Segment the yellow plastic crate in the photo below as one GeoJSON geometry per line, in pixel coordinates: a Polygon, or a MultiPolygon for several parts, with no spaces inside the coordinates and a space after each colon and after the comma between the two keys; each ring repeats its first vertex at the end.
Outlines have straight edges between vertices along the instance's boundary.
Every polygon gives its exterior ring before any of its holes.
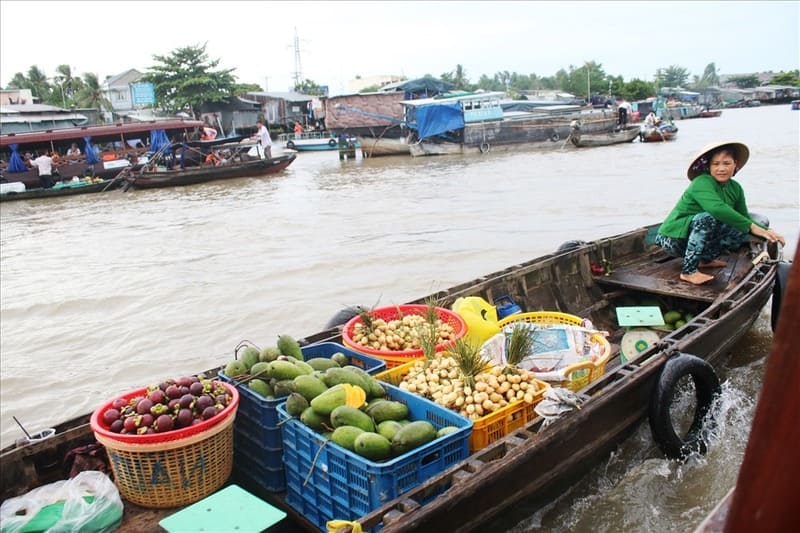
{"type": "MultiPolygon", "coordinates": [[[[549,382],[554,386],[565,388],[573,391],[578,391],[590,383],[600,378],[605,372],[605,368],[611,354],[611,348],[607,339],[601,333],[594,333],[589,340],[603,345],[603,354],[595,361],[585,361],[567,366],[564,370],[565,380],[557,382],[549,382]]],[[[559,312],[531,312],[512,315],[498,322],[500,327],[519,322],[546,325],[566,324],[580,326],[583,320],[576,316],[559,312]]]]}
{"type": "MultiPolygon", "coordinates": [[[[499,439],[524,426],[538,415],[534,411],[535,406],[542,400],[544,392],[550,387],[549,383],[535,379],[538,389],[534,396],[533,402],[529,404],[522,400],[517,400],[494,412],[477,419],[473,420],[473,428],[469,441],[470,453],[480,450],[499,439]]],[[[389,369],[375,375],[376,379],[398,386],[405,376],[407,376],[414,367],[416,361],[412,361],[389,369]]]]}

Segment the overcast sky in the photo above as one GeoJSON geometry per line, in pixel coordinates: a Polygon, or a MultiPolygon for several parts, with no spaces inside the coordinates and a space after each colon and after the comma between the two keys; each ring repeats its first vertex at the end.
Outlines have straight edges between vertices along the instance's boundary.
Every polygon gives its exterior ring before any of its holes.
{"type": "Polygon", "coordinates": [[[76,75],[94,71],[101,80],[133,68],[144,72],[156,64],[153,55],[170,55],[176,48],[206,44],[208,58],[220,61],[219,68],[233,68],[239,82],[257,84],[271,91],[289,91],[297,68],[294,40],[298,36],[302,77],[330,87],[331,94],[347,93],[349,79],[392,74],[414,78],[429,74],[437,77],[461,64],[470,81],[502,71],[551,76],[561,69],[595,60],[607,74],[652,81],[656,70],[674,65],[687,69],[691,75],[701,75],[708,63],[714,62],[720,74],[737,74],[771,70],[777,72],[800,68],[800,1],[599,2],[379,1],[338,2],[214,1],[76,1],[0,0],[0,82],[4,88],[17,72],[26,73],[33,64],[52,77],[58,64],[69,64],[76,75]]]}

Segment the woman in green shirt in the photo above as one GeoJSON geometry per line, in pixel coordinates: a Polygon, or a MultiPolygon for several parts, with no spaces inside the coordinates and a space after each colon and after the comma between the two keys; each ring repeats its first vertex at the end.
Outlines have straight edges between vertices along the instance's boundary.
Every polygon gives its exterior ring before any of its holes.
{"type": "Polygon", "coordinates": [[[697,268],[712,268],[725,266],[724,262],[717,260],[725,250],[735,250],[747,243],[751,235],[763,238],[772,243],[779,242],[785,246],[784,237],[768,228],[768,221],[754,221],[747,209],[744,192],[740,184],[733,177],[746,163],[749,157],[749,150],[745,144],[735,142],[709,144],[694,158],[687,172],[690,183],[673,209],[659,228],[656,243],[674,257],[683,257],[680,279],[695,284],[701,284],[711,280],[713,276],[700,272],[697,268]]]}

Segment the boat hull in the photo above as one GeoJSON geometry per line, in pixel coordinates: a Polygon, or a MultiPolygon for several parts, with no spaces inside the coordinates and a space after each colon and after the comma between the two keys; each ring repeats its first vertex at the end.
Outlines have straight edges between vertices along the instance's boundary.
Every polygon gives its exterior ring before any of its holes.
{"type": "Polygon", "coordinates": [[[182,170],[174,170],[151,172],[139,172],[128,180],[134,189],[147,189],[190,185],[220,180],[259,176],[277,173],[285,169],[296,159],[296,155],[292,154],[274,158],[251,161],[226,165],[192,167],[182,170]]]}
{"type": "Polygon", "coordinates": [[[0,202],[53,198],[67,196],[105,192],[119,189],[125,182],[120,180],[116,180],[112,178],[95,183],[77,186],[45,189],[39,188],[32,189],[21,192],[11,192],[0,194],[0,202]]]}
{"type": "Polygon", "coordinates": [[[365,157],[372,157],[398,155],[408,155],[410,154],[408,141],[403,137],[393,138],[384,137],[380,138],[364,136],[358,136],[358,141],[365,157]]]}
{"type": "Polygon", "coordinates": [[[585,134],[580,131],[570,133],[570,141],[577,147],[584,147],[605,146],[622,143],[633,142],[639,135],[641,129],[637,126],[630,126],[620,131],[615,131],[606,133],[590,134],[585,134]]]}
{"type": "Polygon", "coordinates": [[[426,139],[408,144],[411,156],[461,154],[518,151],[523,150],[546,150],[561,149],[567,141],[576,121],[580,122],[581,131],[586,134],[608,133],[614,130],[618,120],[615,114],[605,110],[595,110],[583,112],[555,113],[544,109],[540,112],[520,113],[499,121],[491,121],[468,123],[463,129],[463,139],[449,140],[445,138],[426,139]]]}

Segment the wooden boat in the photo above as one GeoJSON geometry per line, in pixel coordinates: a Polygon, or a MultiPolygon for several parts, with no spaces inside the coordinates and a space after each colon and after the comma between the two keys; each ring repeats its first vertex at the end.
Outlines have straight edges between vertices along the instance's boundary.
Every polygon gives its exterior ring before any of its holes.
{"type": "Polygon", "coordinates": [[[713,118],[721,116],[722,112],[722,110],[718,109],[709,109],[703,111],[699,113],[698,117],[701,118],[713,118]]]}
{"type": "MultiPolygon", "coordinates": [[[[603,374],[576,392],[584,405],[545,427],[540,416],[455,465],[362,517],[340,517],[357,520],[366,530],[382,524],[382,531],[473,531],[501,516],[509,516],[523,503],[527,513],[552,499],[615,449],[645,417],[653,395],[671,392],[674,381],[694,371],[698,413],[708,406],[709,366],[728,352],[753,323],[775,289],[781,251],[754,243],[722,258],[728,265],[715,271],[715,280],[699,287],[678,280],[681,259],[668,258],[660,248],[651,244],[656,225],[591,242],[571,241],[552,253],[478,278],[411,302],[422,303],[430,298],[446,308],[461,296],[480,296],[490,302],[507,294],[525,311],[559,311],[591,319],[597,329],[608,331],[613,350],[603,374]],[[618,349],[627,329],[618,325],[618,308],[655,297],[664,308],[682,307],[695,315],[680,329],[659,332],[660,339],[623,363],[618,349]]],[[[56,434],[42,441],[4,449],[0,454],[3,499],[22,494],[35,487],[62,478],[61,460],[69,450],[94,441],[88,414],[54,426],[56,434]]],[[[284,493],[272,493],[235,476],[229,480],[288,512],[282,530],[317,529],[299,513],[285,504],[284,493]]],[[[121,531],[153,531],[158,521],[178,509],[144,509],[126,501],[121,531]]],[[[300,340],[301,344],[341,340],[341,330],[334,326],[300,340]]],[[[694,433],[675,439],[680,444],[699,444],[694,433]]],[[[674,425],[668,415],[651,423],[674,425]]]]}
{"type": "Polygon", "coordinates": [[[174,168],[157,168],[153,171],[150,166],[143,167],[140,171],[132,174],[127,180],[131,187],[135,189],[147,189],[190,185],[219,180],[261,176],[280,172],[289,166],[296,158],[295,153],[267,159],[258,158],[250,160],[234,161],[226,164],[193,166],[181,169],[179,166],[174,168]]]}
{"type": "Polygon", "coordinates": [[[84,180],[69,181],[58,183],[52,188],[41,188],[27,189],[21,192],[11,191],[0,194],[0,202],[37,199],[43,199],[76,195],[98,193],[109,191],[119,190],[125,186],[126,182],[125,178],[128,174],[130,167],[126,167],[123,171],[117,173],[116,177],[109,179],[104,179],[96,178],[100,181],[95,181],[91,182],[84,180]]]}
{"type": "Polygon", "coordinates": [[[793,100],[791,103],[791,109],[794,110],[800,110],[800,100],[793,100]]]}
{"type": "Polygon", "coordinates": [[[658,126],[642,126],[639,136],[641,142],[662,142],[676,139],[678,128],[673,124],[665,124],[658,126]]]}
{"type": "Polygon", "coordinates": [[[628,126],[625,128],[617,131],[613,131],[605,133],[584,134],[581,130],[576,128],[572,130],[569,137],[572,144],[578,147],[605,146],[615,144],[631,142],[639,136],[640,130],[640,126],[628,126]]]}
{"type": "Polygon", "coordinates": [[[610,110],[574,105],[531,106],[528,110],[518,110],[501,101],[505,93],[494,92],[446,95],[435,98],[401,101],[406,108],[406,122],[411,129],[409,149],[412,156],[457,154],[536,149],[561,149],[570,133],[574,121],[580,121],[582,134],[591,134],[613,131],[617,125],[617,115],[610,110]]]}
{"type": "MultiPolygon", "coordinates": [[[[122,123],[6,134],[0,135],[0,158],[10,163],[14,150],[11,146],[16,146],[16,153],[20,156],[25,153],[43,152],[47,150],[56,151],[60,156],[60,161],[53,166],[65,180],[76,176],[81,177],[87,174],[105,179],[112,179],[134,159],[136,164],[144,163],[153,132],[162,130],[168,139],[178,141],[189,137],[203,122],[195,120],[170,119],[140,122],[122,123]],[[93,146],[107,147],[97,155],[98,163],[87,164],[85,152],[87,136],[93,146]],[[81,156],[65,156],[67,150],[73,142],[81,149],[81,156]],[[142,147],[135,147],[140,142],[142,147]]],[[[17,173],[4,167],[0,179],[4,182],[23,182],[28,189],[39,187],[38,169],[32,168],[17,173]]]]}

